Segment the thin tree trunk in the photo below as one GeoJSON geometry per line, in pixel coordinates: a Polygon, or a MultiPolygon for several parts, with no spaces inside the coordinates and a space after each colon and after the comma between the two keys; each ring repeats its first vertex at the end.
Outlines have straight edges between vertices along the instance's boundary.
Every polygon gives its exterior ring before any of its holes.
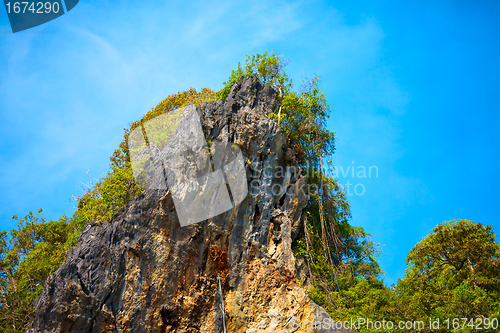
{"type": "Polygon", "coordinates": [[[474,273],[474,269],[472,263],[470,259],[470,253],[467,253],[467,260],[469,268],[471,272],[471,277],[473,282],[474,288],[477,288],[477,285],[475,281],[474,273]]]}

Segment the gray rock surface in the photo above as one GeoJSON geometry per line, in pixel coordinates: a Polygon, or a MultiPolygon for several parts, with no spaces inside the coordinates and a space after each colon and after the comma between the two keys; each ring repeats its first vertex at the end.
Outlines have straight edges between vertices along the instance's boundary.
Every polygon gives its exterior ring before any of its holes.
{"type": "MultiPolygon", "coordinates": [[[[287,325],[292,317],[305,322],[327,318],[326,312],[310,300],[298,279],[295,260],[291,248],[292,239],[301,227],[301,213],[308,200],[306,179],[300,176],[296,168],[287,167],[284,156],[286,139],[282,129],[266,116],[277,106],[277,94],[272,88],[260,84],[256,78],[246,78],[234,85],[226,101],[207,103],[198,108],[206,139],[234,143],[240,147],[244,158],[248,183],[248,196],[235,208],[208,220],[181,228],[175,210],[170,190],[148,190],[120,210],[109,223],[89,225],[79,238],[77,246],[71,250],[65,262],[48,279],[41,297],[35,303],[36,313],[31,332],[290,332],[297,331],[287,325]]],[[[314,329],[304,332],[318,332],[314,329]]]]}

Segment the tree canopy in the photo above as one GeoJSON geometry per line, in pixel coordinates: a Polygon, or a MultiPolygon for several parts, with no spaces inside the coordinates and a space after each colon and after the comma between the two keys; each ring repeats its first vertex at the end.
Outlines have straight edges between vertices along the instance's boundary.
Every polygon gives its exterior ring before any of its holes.
{"type": "MultiPolygon", "coordinates": [[[[500,244],[495,242],[495,236],[492,226],[487,226],[467,220],[453,220],[438,224],[429,235],[413,247],[407,258],[408,268],[403,279],[399,280],[395,288],[395,293],[398,297],[400,306],[399,311],[400,316],[408,318],[417,316],[425,320],[438,318],[442,322],[449,318],[484,318],[500,320],[499,316],[500,304],[500,244]]],[[[476,331],[470,328],[462,331],[476,331]]]]}

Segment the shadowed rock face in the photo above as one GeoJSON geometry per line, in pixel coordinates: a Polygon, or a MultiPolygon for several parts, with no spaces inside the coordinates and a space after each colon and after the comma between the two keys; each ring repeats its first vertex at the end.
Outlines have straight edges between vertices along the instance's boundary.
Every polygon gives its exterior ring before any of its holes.
{"type": "MultiPolygon", "coordinates": [[[[278,125],[266,116],[277,106],[277,93],[268,86],[262,86],[256,78],[245,78],[235,85],[225,102],[205,103],[199,110],[203,129],[206,139],[234,143],[240,147],[244,158],[248,183],[248,196],[235,208],[211,219],[181,228],[169,190],[149,190],[128,204],[107,223],[89,225],[79,238],[78,244],[58,270],[47,279],[44,292],[35,304],[36,313],[31,332],[296,332],[289,324],[291,316],[304,322],[328,318],[325,310],[313,303],[299,283],[295,260],[291,249],[292,237],[296,236],[301,225],[301,213],[308,200],[306,179],[300,176],[293,168],[286,168],[284,156],[285,135],[278,125]]],[[[307,329],[300,332],[319,331],[307,329]]]]}

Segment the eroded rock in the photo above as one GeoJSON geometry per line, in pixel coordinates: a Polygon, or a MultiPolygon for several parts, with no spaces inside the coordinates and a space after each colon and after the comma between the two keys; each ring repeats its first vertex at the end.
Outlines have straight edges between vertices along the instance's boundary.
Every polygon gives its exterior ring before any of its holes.
{"type": "MultiPolygon", "coordinates": [[[[256,78],[246,78],[234,85],[225,102],[207,103],[199,107],[203,129],[207,140],[218,140],[237,144],[243,153],[248,183],[248,195],[239,206],[212,219],[180,228],[169,190],[147,191],[124,207],[109,223],[89,225],[79,238],[78,244],[57,271],[48,278],[44,291],[35,304],[36,314],[31,332],[248,332],[317,332],[313,329],[297,330],[289,326],[291,317],[303,321],[321,320],[328,317],[325,310],[312,302],[297,277],[296,263],[291,249],[292,239],[301,227],[301,214],[308,200],[306,179],[300,175],[297,169],[286,165],[285,152],[285,136],[281,128],[266,116],[277,106],[277,93],[271,88],[260,84],[256,78]]],[[[302,270],[302,279],[307,279],[302,270]]]]}

